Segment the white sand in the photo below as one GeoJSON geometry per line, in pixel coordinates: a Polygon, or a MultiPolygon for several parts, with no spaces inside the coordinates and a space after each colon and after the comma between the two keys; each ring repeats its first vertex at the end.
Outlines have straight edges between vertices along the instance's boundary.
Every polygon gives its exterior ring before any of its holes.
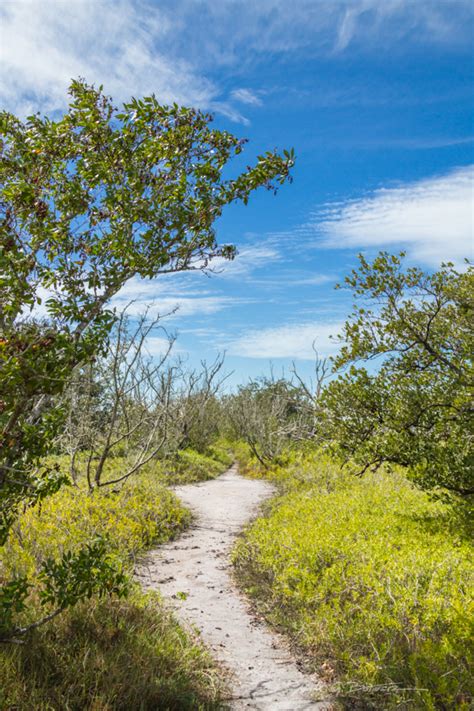
{"type": "Polygon", "coordinates": [[[270,711],[299,711],[303,709],[331,709],[330,701],[313,701],[324,697],[324,687],[315,677],[304,673],[298,668],[282,637],[274,633],[251,614],[248,604],[233,582],[229,557],[236,536],[245,524],[257,514],[259,505],[272,494],[272,487],[264,481],[247,479],[239,475],[235,466],[217,479],[197,484],[176,487],[175,491],[184,504],[195,513],[195,524],[177,540],[151,551],[137,571],[137,575],[144,588],[158,589],[162,595],[170,600],[179,619],[186,624],[198,629],[205,644],[211,649],[214,656],[229,671],[232,696],[228,701],[228,708],[235,710],[250,709],[264,709],[270,711]]]}

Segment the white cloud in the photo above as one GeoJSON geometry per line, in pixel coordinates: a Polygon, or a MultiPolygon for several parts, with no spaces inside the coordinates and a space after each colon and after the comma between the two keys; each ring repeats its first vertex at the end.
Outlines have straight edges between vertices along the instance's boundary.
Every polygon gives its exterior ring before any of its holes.
{"type": "Polygon", "coordinates": [[[316,286],[335,282],[336,277],[334,275],[326,274],[316,274],[312,276],[308,277],[298,278],[294,280],[301,285],[312,285],[316,286]]]}
{"type": "Polygon", "coordinates": [[[74,0],[70,2],[59,0],[5,0],[0,9],[0,18],[2,26],[0,92],[4,105],[13,110],[24,113],[37,110],[48,111],[64,108],[66,100],[66,89],[72,77],[84,76],[88,82],[105,83],[105,89],[118,101],[134,95],[156,93],[162,101],[208,106],[216,99],[218,92],[214,84],[200,75],[184,60],[159,51],[156,46],[174,29],[174,22],[156,7],[124,0],[74,0]]]}
{"type": "Polygon", "coordinates": [[[456,0],[455,12],[451,3],[432,0],[299,0],[293,3],[283,0],[229,0],[225,2],[185,0],[162,0],[161,7],[171,7],[184,21],[183,32],[177,33],[176,40],[179,46],[205,66],[231,66],[252,61],[255,55],[268,52],[291,53],[301,49],[310,54],[328,54],[336,52],[348,52],[354,48],[365,52],[398,44],[405,49],[407,42],[414,44],[466,44],[470,42],[470,24],[472,20],[472,5],[470,0],[456,0]]]}
{"type": "Polygon", "coordinates": [[[256,93],[248,89],[244,88],[240,88],[232,91],[230,96],[235,100],[245,104],[256,106],[262,106],[262,101],[256,93]]]}
{"type": "Polygon", "coordinates": [[[333,322],[325,323],[313,322],[309,323],[290,324],[258,330],[251,330],[226,344],[226,350],[231,355],[263,359],[289,358],[296,360],[314,360],[313,342],[319,355],[323,357],[333,354],[339,350],[339,346],[335,341],[331,340],[331,336],[336,336],[342,331],[343,322],[333,322]]]}
{"type": "Polygon", "coordinates": [[[72,78],[83,76],[87,81],[102,84],[117,102],[135,95],[155,94],[164,102],[175,101],[221,112],[233,120],[247,123],[247,119],[235,107],[234,102],[257,106],[260,102],[259,93],[237,86],[227,97],[218,83],[209,77],[229,70],[234,77],[236,65],[242,71],[263,53],[304,51],[306,55],[353,51],[367,51],[403,42],[461,44],[470,40],[472,10],[469,0],[457,0],[455,13],[449,3],[400,0],[302,0],[294,5],[282,0],[244,0],[220,3],[209,0],[162,0],[158,3],[145,0],[3,0],[0,6],[1,39],[0,44],[0,95],[4,107],[21,114],[39,110],[49,112],[66,107],[66,87],[72,78]]]}
{"type": "Polygon", "coordinates": [[[323,238],[323,246],[347,248],[365,247],[382,249],[393,246],[406,249],[412,258],[426,264],[437,266],[443,261],[450,260],[460,264],[465,257],[473,256],[474,212],[473,192],[474,166],[457,169],[447,174],[392,188],[378,190],[369,197],[345,203],[330,206],[321,214],[316,216],[311,225],[323,238]]]}
{"type": "MultiPolygon", "coordinates": [[[[170,341],[167,337],[153,336],[148,336],[145,341],[145,349],[148,355],[154,357],[163,357],[170,351],[170,341]]],[[[173,344],[171,354],[176,355],[183,352],[177,347],[176,344],[173,344]]]]}
{"type": "MultiPolygon", "coordinates": [[[[176,310],[176,317],[202,316],[216,313],[236,303],[236,299],[234,298],[219,296],[200,296],[191,297],[178,295],[170,297],[160,298],[155,301],[136,301],[129,310],[129,313],[140,314],[148,305],[152,310],[155,306],[161,314],[172,314],[176,310]]],[[[115,306],[118,300],[115,300],[115,306]]]]}
{"type": "Polygon", "coordinates": [[[133,316],[138,316],[148,309],[152,314],[171,315],[176,318],[214,314],[228,307],[237,304],[238,298],[213,294],[203,290],[192,289],[185,285],[183,279],[163,278],[148,280],[133,278],[114,296],[111,302],[111,307],[120,311],[127,307],[127,312],[133,316]]]}

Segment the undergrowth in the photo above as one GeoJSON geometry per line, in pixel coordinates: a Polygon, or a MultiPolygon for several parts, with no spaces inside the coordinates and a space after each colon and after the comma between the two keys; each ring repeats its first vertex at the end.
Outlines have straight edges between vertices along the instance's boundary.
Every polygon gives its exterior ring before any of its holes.
{"type": "MultiPolygon", "coordinates": [[[[222,687],[215,666],[199,642],[190,638],[163,608],[157,596],[141,594],[135,584],[128,599],[91,599],[63,612],[46,625],[28,633],[23,644],[2,644],[0,651],[0,708],[18,711],[80,711],[204,709],[217,709],[222,687]]],[[[26,575],[32,584],[28,607],[15,621],[16,626],[26,625],[45,614],[39,603],[34,583],[45,559],[58,559],[67,551],[75,552],[88,542],[99,537],[107,542],[107,552],[126,573],[131,574],[136,557],[145,549],[173,538],[189,524],[191,516],[165,484],[197,481],[216,476],[227,467],[227,449],[217,446],[205,456],[189,450],[181,453],[172,468],[161,462],[151,463],[119,487],[106,487],[88,492],[84,475],[80,476],[77,486],[66,486],[36,506],[27,508],[13,527],[6,543],[0,550],[0,579],[10,580],[26,575]]],[[[120,471],[120,457],[107,463],[111,475],[120,471]]]]}
{"type": "Polygon", "coordinates": [[[179,451],[172,459],[166,461],[162,466],[164,480],[172,481],[174,483],[189,483],[207,480],[218,476],[232,464],[233,458],[228,448],[224,445],[210,446],[206,454],[199,453],[193,450],[188,449],[179,451]]]}
{"type": "Polygon", "coordinates": [[[0,673],[0,707],[6,711],[156,711],[161,710],[178,711],[220,708],[222,688],[216,668],[208,653],[182,630],[168,612],[164,610],[157,596],[135,592],[128,600],[91,600],[65,612],[51,624],[35,631],[24,645],[13,645],[3,649],[0,673]]]}
{"type": "MultiPolygon", "coordinates": [[[[282,493],[270,504],[267,514],[249,528],[236,547],[234,557],[241,580],[271,622],[289,633],[312,665],[327,682],[338,682],[338,696],[349,708],[468,709],[473,693],[469,672],[473,657],[472,635],[473,603],[471,593],[473,580],[472,551],[465,528],[460,526],[454,510],[415,488],[400,472],[381,472],[358,479],[342,473],[332,462],[319,454],[299,452],[288,456],[286,462],[265,473],[279,485],[282,493]]],[[[241,468],[254,475],[262,473],[241,449],[241,468]]]]}

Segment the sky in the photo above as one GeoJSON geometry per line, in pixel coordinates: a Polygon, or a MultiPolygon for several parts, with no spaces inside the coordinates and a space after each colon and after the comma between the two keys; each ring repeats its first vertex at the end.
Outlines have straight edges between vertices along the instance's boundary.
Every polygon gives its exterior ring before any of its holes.
{"type": "MultiPolygon", "coordinates": [[[[213,112],[216,126],[248,139],[244,161],[248,163],[265,150],[295,148],[294,183],[284,186],[276,196],[264,191],[254,195],[248,206],[231,206],[216,225],[219,242],[237,244],[238,255],[232,263],[216,262],[213,275],[197,273],[162,276],[153,281],[131,280],[114,301],[119,308],[132,301],[135,314],[149,306],[154,313],[173,313],[162,321],[170,333],[177,334],[176,351],[193,365],[225,351],[231,385],[273,370],[278,375],[289,372],[293,362],[304,376],[311,372],[315,346],[321,357],[337,352],[334,340],[351,308],[351,294],[334,288],[356,264],[359,252],[373,258],[379,250],[406,251],[408,262],[432,271],[447,259],[458,264],[473,256],[474,98],[474,4],[466,0],[286,0],[3,0],[0,6],[0,91],[2,107],[23,116],[38,111],[55,116],[66,108],[69,81],[80,76],[101,85],[118,102],[154,93],[164,104],[174,101],[213,112]]],[[[151,354],[158,354],[164,345],[159,331],[147,345],[151,354]]]]}

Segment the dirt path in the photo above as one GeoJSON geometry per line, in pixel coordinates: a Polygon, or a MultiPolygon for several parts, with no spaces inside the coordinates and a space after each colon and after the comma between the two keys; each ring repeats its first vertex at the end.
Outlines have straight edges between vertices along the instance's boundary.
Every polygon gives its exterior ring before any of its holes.
{"type": "Polygon", "coordinates": [[[246,602],[236,588],[230,576],[231,569],[229,555],[236,536],[246,522],[256,515],[259,506],[272,492],[271,485],[260,480],[244,479],[234,466],[217,479],[198,484],[175,487],[177,495],[196,515],[195,524],[177,540],[150,552],[137,573],[143,587],[157,589],[172,602],[181,620],[198,628],[202,634],[202,639],[231,674],[232,696],[228,703],[232,710],[255,709],[277,711],[299,711],[303,709],[330,709],[330,703],[313,701],[314,695],[321,688],[316,679],[301,672],[286,648],[282,639],[252,617],[246,602]]]}

